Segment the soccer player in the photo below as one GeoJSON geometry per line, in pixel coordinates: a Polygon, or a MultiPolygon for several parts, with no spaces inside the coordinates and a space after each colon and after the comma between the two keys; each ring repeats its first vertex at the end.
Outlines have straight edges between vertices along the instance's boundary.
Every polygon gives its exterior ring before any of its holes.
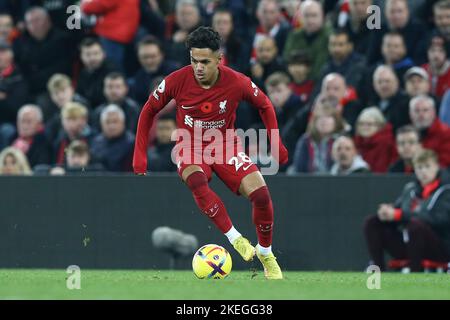
{"type": "MultiPolygon", "coordinates": [[[[186,66],[168,75],[154,92],[150,95],[141,112],[139,119],[134,153],[133,166],[136,174],[145,176],[147,169],[148,134],[156,114],[172,99],[176,100],[177,122],[178,130],[183,129],[194,135],[191,141],[194,145],[188,150],[184,147],[177,158],[178,173],[191,191],[197,205],[229,240],[245,261],[251,261],[256,253],[263,266],[266,279],[282,279],[282,272],[271,249],[273,228],[273,206],[268,188],[258,168],[243,151],[240,141],[236,136],[230,136],[225,133],[233,130],[237,107],[240,100],[245,100],[258,109],[261,117],[267,129],[269,139],[273,136],[271,144],[277,146],[278,152],[271,152],[280,164],[285,164],[288,160],[288,153],[278,135],[278,126],[273,105],[264,93],[247,77],[221,64],[222,55],[219,51],[221,39],[218,33],[209,27],[199,27],[189,35],[186,44],[190,52],[191,65],[186,66]],[[256,227],[258,242],[256,248],[235,229],[221,199],[208,185],[213,171],[227,186],[233,192],[244,196],[251,201],[253,221],[256,227]],[[199,152],[204,153],[206,144],[203,140],[199,147],[195,143],[197,130],[214,129],[222,133],[224,138],[221,144],[226,157],[223,161],[208,162],[202,155],[202,161],[192,161],[192,156],[184,156],[191,151],[195,157],[199,152]],[[230,149],[227,145],[231,145],[232,153],[228,154],[230,149]]],[[[177,146],[182,143],[178,139],[177,146]]]]}

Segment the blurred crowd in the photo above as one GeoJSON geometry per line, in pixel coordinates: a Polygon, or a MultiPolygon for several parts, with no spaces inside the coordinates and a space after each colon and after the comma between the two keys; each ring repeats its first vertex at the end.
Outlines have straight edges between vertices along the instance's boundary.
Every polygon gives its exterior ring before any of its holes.
{"type": "MultiPolygon", "coordinates": [[[[290,153],[290,162],[281,169],[289,174],[306,173],[345,175],[360,172],[395,173],[413,173],[412,159],[423,147],[437,153],[440,166],[448,168],[450,163],[450,0],[163,0],[22,0],[0,0],[0,174],[79,174],[83,172],[131,172],[135,132],[140,111],[148,96],[165,76],[190,62],[185,43],[188,34],[201,25],[212,26],[222,37],[223,63],[247,75],[269,96],[275,107],[282,137],[290,153]],[[78,4],[81,12],[66,9],[78,4]]],[[[176,128],[174,105],[172,101],[160,114],[152,129],[148,154],[149,172],[176,171],[170,156],[173,143],[169,137],[176,128]]],[[[256,109],[242,102],[237,112],[236,127],[246,129],[264,127],[256,109]]],[[[247,152],[256,163],[260,156],[258,149],[251,146],[247,152]]]]}

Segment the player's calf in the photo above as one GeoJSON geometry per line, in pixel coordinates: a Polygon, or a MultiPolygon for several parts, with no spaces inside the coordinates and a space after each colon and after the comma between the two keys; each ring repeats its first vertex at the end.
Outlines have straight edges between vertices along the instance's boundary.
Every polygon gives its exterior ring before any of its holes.
{"type": "Polygon", "coordinates": [[[249,196],[249,198],[252,204],[252,215],[253,221],[255,225],[258,238],[258,242],[260,246],[264,247],[268,247],[272,244],[273,224],[274,218],[272,201],[267,186],[264,186],[252,192],[249,196]]]}
{"type": "Polygon", "coordinates": [[[232,224],[226,209],[220,197],[213,191],[209,188],[207,176],[202,172],[198,171],[193,173],[186,179],[186,183],[192,192],[195,201],[200,210],[211,219],[218,229],[224,233],[231,229],[232,224]]]}

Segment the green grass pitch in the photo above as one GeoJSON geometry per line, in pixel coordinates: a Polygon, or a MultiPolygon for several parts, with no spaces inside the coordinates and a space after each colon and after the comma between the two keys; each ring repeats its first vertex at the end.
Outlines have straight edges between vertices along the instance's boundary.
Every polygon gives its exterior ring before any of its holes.
{"type": "Polygon", "coordinates": [[[366,285],[368,274],[361,272],[284,272],[285,279],[277,281],[265,281],[262,272],[255,273],[242,271],[233,271],[225,280],[197,280],[191,271],[137,271],[81,270],[81,290],[69,290],[66,286],[66,279],[69,275],[63,270],[5,270],[0,270],[0,299],[159,299],[170,300],[175,299],[218,300],[237,299],[253,300],[280,299],[298,300],[306,299],[450,299],[450,274],[413,274],[381,273],[381,289],[369,290],[366,285]]]}

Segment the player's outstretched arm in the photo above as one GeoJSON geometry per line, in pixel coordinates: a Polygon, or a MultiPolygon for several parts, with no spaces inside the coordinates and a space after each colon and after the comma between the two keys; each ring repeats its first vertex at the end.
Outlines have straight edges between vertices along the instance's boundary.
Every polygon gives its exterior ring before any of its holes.
{"type": "Polygon", "coordinates": [[[166,79],[161,82],[161,83],[156,90],[152,93],[142,109],[139,117],[135,141],[133,160],[133,165],[134,173],[138,175],[145,175],[147,171],[147,150],[149,142],[149,133],[156,115],[172,98],[169,88],[166,87],[166,79]]]}
{"type": "Polygon", "coordinates": [[[150,100],[148,100],[144,106],[139,117],[136,135],[134,151],[133,160],[133,166],[135,174],[140,175],[144,175],[147,171],[147,150],[149,142],[149,132],[153,124],[154,117],[156,114],[153,110],[150,104],[150,100]]]}

